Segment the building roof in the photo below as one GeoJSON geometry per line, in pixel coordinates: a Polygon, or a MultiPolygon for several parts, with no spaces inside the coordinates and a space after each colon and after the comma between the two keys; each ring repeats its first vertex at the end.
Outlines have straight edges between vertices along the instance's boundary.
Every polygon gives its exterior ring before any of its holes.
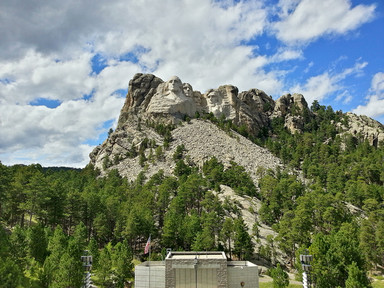
{"type": "Polygon", "coordinates": [[[227,260],[226,256],[224,252],[217,251],[206,251],[208,252],[200,251],[182,252],[176,251],[173,251],[169,252],[166,258],[166,260],[171,259],[197,259],[201,260],[206,259],[210,259],[227,260]]]}

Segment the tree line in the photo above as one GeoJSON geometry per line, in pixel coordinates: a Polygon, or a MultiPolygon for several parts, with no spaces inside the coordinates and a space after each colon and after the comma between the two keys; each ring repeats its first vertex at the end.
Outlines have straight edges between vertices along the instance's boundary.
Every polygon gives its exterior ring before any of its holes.
{"type": "MultiPolygon", "coordinates": [[[[173,175],[166,175],[161,171],[147,179],[143,170],[132,183],[120,176],[117,170],[109,170],[107,177],[99,177],[99,171],[90,165],[83,169],[42,168],[39,164],[6,166],[0,163],[0,258],[0,277],[3,287],[35,287],[77,287],[82,280],[81,255],[87,249],[94,257],[95,278],[101,288],[112,284],[122,288],[125,282],[132,279],[133,259],[144,260],[148,257],[143,254],[144,246],[150,234],[152,239],[152,260],[164,260],[166,247],[176,250],[225,250],[232,259],[251,259],[255,256],[253,243],[257,243],[257,256],[278,264],[276,247],[286,255],[282,265],[301,270],[298,255],[306,249],[313,255],[313,280],[318,287],[370,287],[367,271],[384,266],[384,215],[383,211],[384,179],[384,145],[374,147],[355,136],[339,134],[335,122],[347,123],[346,115],[315,103],[310,107],[315,118],[309,115],[303,133],[291,134],[284,127],[283,119],[273,119],[271,131],[250,136],[245,127],[234,127],[231,122],[205,115],[203,119],[211,121],[228,132],[235,130],[267,148],[284,161],[287,170],[259,170],[260,181],[255,185],[245,169],[233,161],[226,169],[219,159],[213,158],[206,161],[200,171],[188,158],[186,148],[180,145],[173,156],[175,167],[173,175]],[[260,199],[261,205],[260,211],[252,211],[261,222],[271,226],[277,232],[276,237],[268,236],[266,245],[260,245],[259,222],[252,227],[247,227],[242,216],[240,204],[227,199],[219,200],[220,185],[228,185],[239,195],[260,199]]],[[[153,128],[168,141],[173,141],[167,126],[152,123],[153,128]]],[[[126,157],[139,157],[138,153],[126,157]]]]}
{"type": "Polygon", "coordinates": [[[82,280],[83,270],[80,258],[85,249],[94,256],[93,266],[97,283],[102,287],[108,287],[113,282],[116,287],[123,287],[125,282],[133,279],[133,259],[143,260],[148,258],[143,253],[144,246],[150,234],[152,239],[152,260],[164,260],[166,247],[175,250],[226,250],[237,259],[248,259],[252,258],[253,244],[247,226],[241,216],[240,210],[233,203],[221,203],[214,188],[223,183],[230,186],[241,195],[245,193],[255,193],[256,189],[249,176],[242,167],[233,162],[231,167],[224,170],[222,164],[215,159],[209,160],[204,166],[205,173],[186,161],[184,147],[179,147],[174,156],[176,167],[174,175],[166,176],[162,170],[147,180],[144,172],[139,173],[135,181],[130,182],[120,176],[117,170],[110,170],[106,177],[99,177],[99,172],[90,165],[81,170],[44,168],[39,165],[22,165],[6,166],[0,163],[0,224],[2,247],[0,251],[1,258],[7,260],[0,263],[0,279],[6,279],[2,287],[14,287],[16,282],[20,287],[78,287],[82,280]],[[211,163],[219,163],[220,171],[213,171],[211,163]],[[243,181],[239,183],[233,180],[239,176],[243,181]]]}

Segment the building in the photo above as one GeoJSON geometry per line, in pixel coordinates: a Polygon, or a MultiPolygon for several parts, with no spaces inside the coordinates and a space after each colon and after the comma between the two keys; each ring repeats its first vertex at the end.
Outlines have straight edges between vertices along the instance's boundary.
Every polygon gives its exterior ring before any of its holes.
{"type": "Polygon", "coordinates": [[[135,288],[206,288],[217,287],[222,288],[245,287],[259,287],[258,270],[258,266],[248,261],[228,261],[224,252],[169,252],[165,261],[148,261],[140,264],[135,267],[135,288]]]}

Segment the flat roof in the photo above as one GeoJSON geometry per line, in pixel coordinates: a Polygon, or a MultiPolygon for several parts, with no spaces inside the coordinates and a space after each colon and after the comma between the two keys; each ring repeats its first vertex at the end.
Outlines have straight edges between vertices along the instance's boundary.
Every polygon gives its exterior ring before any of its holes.
{"type": "Polygon", "coordinates": [[[227,264],[227,266],[237,266],[241,267],[248,266],[254,266],[256,267],[257,265],[249,261],[228,261],[227,264]]]}
{"type": "Polygon", "coordinates": [[[209,251],[205,252],[204,251],[186,252],[170,251],[166,258],[167,259],[216,259],[225,260],[227,259],[224,252],[209,251]]]}

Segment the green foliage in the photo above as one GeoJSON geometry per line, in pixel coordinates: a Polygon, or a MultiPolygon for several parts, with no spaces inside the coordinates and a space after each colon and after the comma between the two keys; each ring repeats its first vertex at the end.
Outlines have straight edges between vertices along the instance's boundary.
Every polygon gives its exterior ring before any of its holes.
{"type": "Polygon", "coordinates": [[[203,172],[208,181],[209,181],[210,187],[219,190],[219,185],[222,184],[229,186],[234,189],[237,194],[242,196],[246,195],[251,196],[257,196],[256,188],[251,178],[244,168],[233,161],[230,162],[231,166],[225,170],[223,164],[215,157],[213,157],[209,160],[203,163],[203,172]]]}
{"type": "MultiPolygon", "coordinates": [[[[204,163],[201,172],[185,156],[185,146],[178,146],[173,156],[176,163],[173,177],[160,171],[148,180],[144,172],[139,173],[136,180],[130,183],[119,175],[117,170],[111,170],[106,177],[99,177],[99,172],[90,165],[83,169],[44,168],[37,164],[6,166],[0,163],[0,277],[6,284],[9,273],[14,273],[14,283],[26,287],[50,287],[75,286],[79,278],[72,268],[79,264],[78,252],[87,248],[94,257],[94,264],[104,285],[108,285],[114,278],[120,285],[132,276],[131,256],[141,258],[146,239],[152,234],[154,253],[160,252],[162,247],[169,247],[175,250],[214,250],[224,248],[231,258],[249,259],[253,257],[252,239],[243,220],[240,202],[220,194],[220,185],[230,186],[238,195],[256,197],[262,201],[259,211],[251,211],[260,221],[273,227],[276,236],[267,236],[263,245],[258,246],[260,256],[275,264],[278,247],[292,267],[302,247],[308,247],[314,256],[313,268],[315,284],[319,287],[369,287],[366,270],[384,265],[384,215],[382,205],[384,201],[384,147],[373,147],[355,135],[338,136],[337,121],[347,125],[347,116],[314,102],[310,111],[304,111],[304,133],[292,135],[284,128],[284,118],[274,118],[271,122],[271,130],[266,129],[253,136],[246,126],[238,127],[224,117],[217,118],[212,114],[197,115],[212,122],[231,135],[236,131],[266,147],[287,165],[285,170],[257,171],[261,177],[256,188],[245,168],[233,162],[225,169],[219,158],[212,157],[204,163]],[[306,179],[304,184],[300,177],[296,171],[302,172],[306,179]]],[[[146,158],[164,160],[164,151],[172,140],[173,126],[147,121],[146,125],[153,128],[163,139],[164,146],[157,146],[154,140],[146,138],[136,147],[133,142],[126,156],[134,158],[138,156],[142,166],[150,165],[146,158]]],[[[120,160],[104,158],[106,168],[120,160]]],[[[258,237],[258,224],[252,226],[253,238],[258,237]]],[[[300,113],[296,106],[294,113],[300,113]]]]}
{"type": "Polygon", "coordinates": [[[182,145],[178,145],[173,155],[173,160],[175,161],[179,161],[177,160],[183,159],[184,155],[184,153],[186,150],[184,144],[180,144],[182,145]]]}
{"type": "Polygon", "coordinates": [[[23,276],[22,272],[17,264],[11,258],[7,257],[6,259],[2,258],[2,261],[0,261],[0,271],[1,287],[8,288],[18,287],[22,287],[21,285],[23,281],[23,276]]]}
{"type": "Polygon", "coordinates": [[[369,283],[366,274],[366,267],[363,254],[359,247],[358,236],[358,230],[355,224],[346,223],[342,225],[339,231],[329,235],[325,235],[321,233],[315,235],[313,242],[309,249],[314,259],[312,264],[313,270],[313,274],[316,284],[321,287],[335,287],[339,286],[343,287],[349,276],[349,269],[353,269],[355,271],[351,273],[351,277],[355,278],[354,274],[356,269],[360,270],[357,274],[364,279],[365,283],[369,283]],[[351,268],[350,264],[355,268],[351,268]]]}
{"type": "Polygon", "coordinates": [[[147,160],[147,159],[145,155],[144,151],[140,151],[139,156],[139,163],[141,167],[144,167],[144,165],[147,160]]]}
{"type": "Polygon", "coordinates": [[[158,161],[160,161],[164,160],[164,155],[163,150],[161,146],[158,146],[155,150],[155,156],[158,161]]]}
{"type": "Polygon", "coordinates": [[[363,288],[372,287],[368,279],[363,271],[361,271],[355,262],[351,262],[353,263],[348,266],[348,277],[345,283],[345,287],[348,288],[363,288]]]}
{"type": "Polygon", "coordinates": [[[188,165],[185,163],[183,159],[181,159],[176,162],[176,166],[174,170],[174,174],[177,176],[187,176],[191,174],[192,172],[192,168],[188,165]]]}
{"type": "Polygon", "coordinates": [[[263,222],[271,225],[278,222],[283,217],[284,213],[293,209],[296,207],[296,201],[300,196],[304,194],[305,188],[303,184],[299,181],[295,175],[290,175],[286,172],[282,173],[278,171],[276,174],[270,170],[259,182],[259,185],[262,202],[262,206],[259,212],[263,222]]]}
{"type": "Polygon", "coordinates": [[[288,287],[289,283],[289,277],[287,273],[283,270],[280,264],[281,263],[277,263],[276,267],[269,270],[269,273],[273,280],[273,287],[276,288],[283,288],[288,287]]]}
{"type": "Polygon", "coordinates": [[[43,264],[48,254],[47,247],[48,249],[48,242],[47,235],[42,225],[36,225],[28,228],[27,233],[27,238],[28,256],[33,258],[41,264],[43,264]]]}
{"type": "Polygon", "coordinates": [[[81,256],[83,251],[81,247],[76,239],[71,239],[68,244],[67,248],[63,255],[61,255],[59,263],[55,265],[57,265],[57,269],[54,274],[54,279],[52,283],[52,287],[63,287],[61,288],[70,287],[80,287],[82,283],[83,275],[83,268],[81,260],[81,256]]]}
{"type": "Polygon", "coordinates": [[[226,251],[228,251],[230,256],[229,256],[231,260],[232,258],[232,243],[234,236],[235,231],[234,222],[232,218],[226,218],[224,221],[222,229],[220,233],[220,235],[223,241],[226,248],[226,251]]]}
{"type": "Polygon", "coordinates": [[[112,267],[113,265],[112,273],[116,283],[116,287],[121,288],[125,288],[125,282],[129,280],[133,277],[133,264],[132,262],[133,258],[132,253],[127,241],[125,240],[122,242],[117,243],[114,247],[112,257],[112,267]]]}
{"type": "Polygon", "coordinates": [[[257,196],[256,188],[253,181],[249,175],[246,171],[245,168],[232,161],[231,162],[231,166],[223,172],[223,184],[227,185],[233,188],[238,195],[243,196],[245,195],[254,197],[257,196]]]}
{"type": "Polygon", "coordinates": [[[168,125],[161,123],[159,123],[147,121],[147,126],[153,128],[159,135],[163,136],[163,145],[165,149],[169,148],[169,143],[173,140],[172,138],[171,131],[175,129],[176,127],[173,125],[172,124],[168,125]]]}
{"type": "Polygon", "coordinates": [[[253,244],[251,240],[251,238],[247,231],[248,227],[247,226],[242,218],[237,218],[234,222],[235,231],[234,242],[234,252],[240,260],[250,260],[253,254],[253,244]]]}
{"type": "Polygon", "coordinates": [[[111,283],[112,269],[112,258],[111,254],[112,246],[110,242],[108,245],[104,246],[100,253],[99,261],[96,272],[97,277],[100,279],[100,284],[104,287],[109,287],[107,286],[111,283]]]}
{"type": "Polygon", "coordinates": [[[198,232],[194,242],[192,246],[192,250],[195,251],[209,251],[216,250],[215,243],[214,235],[213,235],[208,226],[205,226],[201,232],[198,232]]]}

